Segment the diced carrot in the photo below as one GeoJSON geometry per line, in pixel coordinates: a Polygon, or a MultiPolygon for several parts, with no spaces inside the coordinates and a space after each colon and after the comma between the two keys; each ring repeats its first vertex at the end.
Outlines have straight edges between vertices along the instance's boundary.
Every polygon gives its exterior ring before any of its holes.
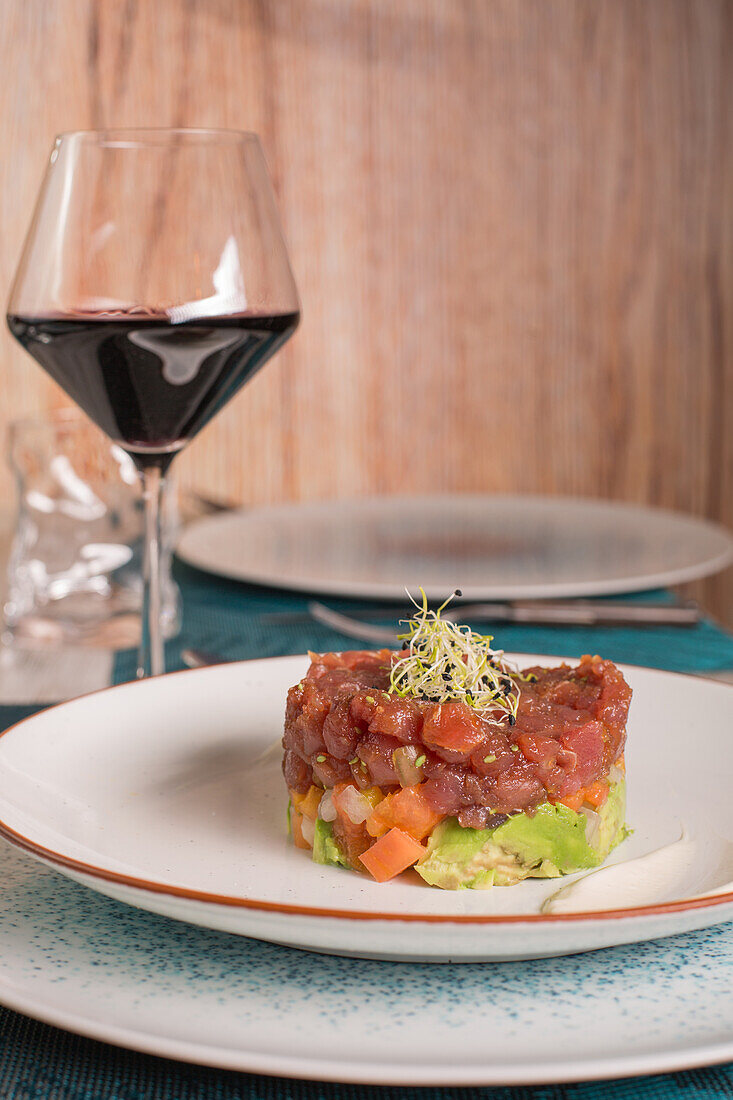
{"type": "Polygon", "coordinates": [[[419,841],[423,840],[442,819],[445,815],[435,811],[425,798],[422,789],[422,783],[405,788],[394,794],[386,796],[375,809],[367,820],[367,831],[373,836],[378,837],[384,835],[390,828],[397,827],[419,841]]]}
{"type": "Polygon", "coordinates": [[[310,846],[303,836],[302,829],[303,819],[303,815],[293,808],[291,808],[291,814],[290,818],[291,824],[291,829],[294,843],[297,848],[306,849],[310,849],[310,846]]]}
{"type": "Polygon", "coordinates": [[[594,807],[599,808],[604,804],[608,797],[609,793],[609,787],[607,782],[603,780],[597,780],[584,790],[584,800],[594,807]]]}
{"type": "Polygon", "coordinates": [[[615,766],[620,770],[622,774],[626,775],[625,762],[623,753],[615,762],[615,766]]]}
{"type": "Polygon", "coordinates": [[[585,797],[585,791],[582,789],[578,791],[567,795],[562,798],[555,801],[576,812],[580,809],[585,797]]]}
{"type": "Polygon", "coordinates": [[[395,815],[395,824],[403,829],[416,840],[422,841],[446,815],[436,811],[425,798],[422,783],[404,789],[396,794],[393,808],[398,811],[395,815]]]}
{"type": "Polygon", "coordinates": [[[394,824],[391,808],[395,795],[389,794],[377,805],[366,821],[366,827],[368,832],[371,836],[376,838],[384,836],[394,824]]]}
{"type": "Polygon", "coordinates": [[[311,786],[305,795],[295,792],[291,792],[291,798],[294,806],[297,811],[311,820],[315,821],[317,817],[317,812],[320,801],[324,793],[322,789],[315,786],[311,786]]]}
{"type": "Polygon", "coordinates": [[[377,882],[385,882],[399,874],[417,862],[425,852],[425,848],[412,837],[397,828],[392,828],[389,832],[374,843],[360,858],[365,867],[377,882]]]}

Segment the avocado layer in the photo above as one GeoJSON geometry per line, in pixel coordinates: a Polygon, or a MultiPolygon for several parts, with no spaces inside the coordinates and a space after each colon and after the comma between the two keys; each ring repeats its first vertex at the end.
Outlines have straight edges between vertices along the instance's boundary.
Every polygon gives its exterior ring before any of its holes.
{"type": "Polygon", "coordinates": [[[312,856],[314,862],[326,865],[336,865],[348,868],[348,863],[341,854],[333,833],[333,827],[331,823],[326,822],[319,818],[315,823],[312,856]]]}
{"type": "Polygon", "coordinates": [[[461,827],[456,818],[447,818],[436,827],[430,837],[426,854],[414,868],[428,884],[445,889],[485,889],[495,885],[511,885],[528,877],[552,878],[599,866],[615,846],[625,838],[625,781],[612,784],[607,800],[598,812],[598,819],[592,828],[586,815],[563,806],[544,802],[533,815],[517,814],[495,828],[482,830],[461,827]]]}

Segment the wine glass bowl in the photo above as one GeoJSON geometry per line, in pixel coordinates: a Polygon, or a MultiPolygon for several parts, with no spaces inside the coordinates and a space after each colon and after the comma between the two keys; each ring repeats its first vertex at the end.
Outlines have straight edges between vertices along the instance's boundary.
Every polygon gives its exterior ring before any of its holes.
{"type": "Polygon", "coordinates": [[[141,675],[163,671],[162,641],[158,621],[159,511],[165,473],[173,458],[294,332],[299,320],[299,304],[262,148],[256,135],[223,130],[150,130],[79,131],[57,137],[43,182],[8,305],[8,325],[18,340],[104,432],[129,454],[142,474],[147,513],[146,607],[140,665],[141,675]]]}

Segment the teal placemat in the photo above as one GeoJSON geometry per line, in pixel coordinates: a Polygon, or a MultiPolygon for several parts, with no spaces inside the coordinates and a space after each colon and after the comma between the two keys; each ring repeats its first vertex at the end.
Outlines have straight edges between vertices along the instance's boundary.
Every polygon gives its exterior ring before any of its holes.
{"type": "MultiPolygon", "coordinates": [[[[277,623],[267,618],[274,613],[305,611],[308,596],[247,585],[215,578],[178,562],[174,571],[183,596],[183,623],[181,635],[167,646],[167,669],[181,669],[181,648],[193,647],[236,660],[316,651],[369,648],[368,644],[352,640],[315,622],[277,623]]],[[[610,660],[682,672],[702,672],[733,668],[733,636],[707,619],[692,627],[629,628],[617,627],[579,628],[501,624],[471,624],[496,634],[497,644],[509,651],[579,657],[585,653],[599,653],[610,660]]],[[[131,679],[135,676],[135,653],[126,652],[119,655],[115,667],[115,682],[131,679]]],[[[369,604],[328,598],[324,602],[337,610],[368,609],[369,604]]],[[[662,590],[619,599],[670,602],[671,596],[662,590]]]]}
{"type": "Polygon", "coordinates": [[[3,1100],[719,1100],[733,1096],[733,1065],[622,1080],[519,1088],[506,1087],[453,1089],[372,1087],[268,1078],[198,1067],[129,1052],[54,1029],[0,1008],[0,1095],[3,1100]]]}

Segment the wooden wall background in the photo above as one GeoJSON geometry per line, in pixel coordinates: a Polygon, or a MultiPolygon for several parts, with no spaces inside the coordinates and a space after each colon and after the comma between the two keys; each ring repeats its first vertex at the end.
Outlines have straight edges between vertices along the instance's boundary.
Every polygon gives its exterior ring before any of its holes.
{"type": "MultiPolygon", "coordinates": [[[[4,0],[0,9],[0,298],[4,300],[52,138],[58,130],[111,125],[212,125],[256,130],[261,133],[276,184],[303,306],[303,324],[295,339],[197,441],[179,465],[183,480],[206,492],[252,501],[425,490],[512,490],[601,495],[666,505],[733,522],[733,5],[725,0],[154,0],[4,0]]],[[[1,420],[64,403],[61,395],[3,331],[1,354],[1,420]]],[[[732,608],[731,575],[707,586],[717,609],[732,608]]],[[[2,471],[0,500],[13,494],[8,474],[2,471]]]]}

